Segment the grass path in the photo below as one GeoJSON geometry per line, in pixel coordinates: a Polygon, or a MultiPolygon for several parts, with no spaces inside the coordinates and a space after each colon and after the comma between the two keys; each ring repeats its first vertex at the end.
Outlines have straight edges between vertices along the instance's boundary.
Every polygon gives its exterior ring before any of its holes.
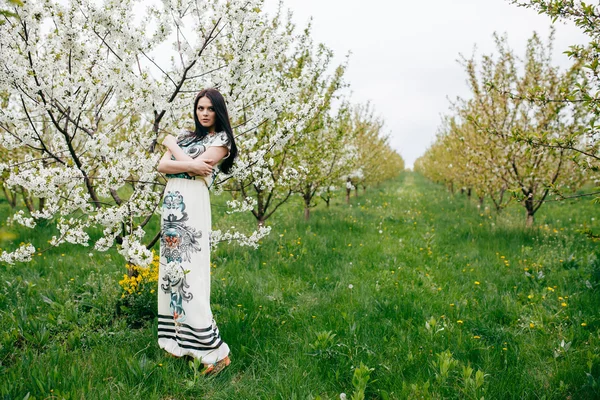
{"type": "MultiPolygon", "coordinates": [[[[303,222],[301,205],[293,203],[273,217],[273,231],[258,251],[222,245],[213,256],[212,304],[221,334],[232,350],[232,365],[216,378],[198,378],[186,361],[169,358],[156,344],[156,325],[152,320],[140,329],[131,329],[115,312],[124,261],[115,253],[88,255],[87,249],[75,248],[46,253],[27,265],[0,266],[0,396],[10,399],[36,398],[97,399],[339,399],[340,393],[350,395],[357,390],[353,375],[361,364],[371,369],[365,392],[367,399],[439,398],[494,399],[502,398],[591,399],[600,397],[600,316],[599,303],[600,263],[596,245],[577,232],[583,225],[597,227],[597,207],[584,200],[542,206],[535,231],[524,230],[521,210],[515,207],[500,215],[481,209],[460,195],[454,196],[414,174],[410,174],[352,199],[351,207],[339,201],[329,209],[319,206],[308,223],[303,222]]],[[[53,234],[48,227],[32,239],[19,230],[20,240],[33,239],[38,247],[53,234]]]]}

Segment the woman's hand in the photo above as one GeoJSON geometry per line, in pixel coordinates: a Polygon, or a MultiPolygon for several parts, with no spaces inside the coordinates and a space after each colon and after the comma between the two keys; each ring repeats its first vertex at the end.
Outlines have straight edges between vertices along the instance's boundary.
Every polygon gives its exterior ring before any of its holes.
{"type": "Polygon", "coordinates": [[[211,173],[212,175],[213,167],[209,164],[213,161],[209,159],[196,159],[190,162],[190,171],[187,173],[191,176],[195,176],[197,175],[204,176],[209,176],[211,173]]]}

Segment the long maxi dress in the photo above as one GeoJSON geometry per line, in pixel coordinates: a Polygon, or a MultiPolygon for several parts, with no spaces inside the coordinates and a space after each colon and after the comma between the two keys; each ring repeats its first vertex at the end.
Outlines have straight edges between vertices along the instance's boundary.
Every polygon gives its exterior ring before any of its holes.
{"type": "MultiPolygon", "coordinates": [[[[210,250],[209,237],[211,229],[211,212],[209,194],[209,188],[218,169],[218,165],[211,177],[190,177],[187,173],[169,174],[162,205],[159,279],[158,296],[158,341],[160,348],[178,357],[189,355],[200,360],[205,364],[214,363],[226,357],[229,353],[229,346],[222,340],[210,307],[210,250]]],[[[186,132],[178,137],[178,145],[192,158],[199,157],[209,146],[223,146],[230,150],[230,142],[225,132],[208,135],[200,140],[192,133],[186,132]]]]}

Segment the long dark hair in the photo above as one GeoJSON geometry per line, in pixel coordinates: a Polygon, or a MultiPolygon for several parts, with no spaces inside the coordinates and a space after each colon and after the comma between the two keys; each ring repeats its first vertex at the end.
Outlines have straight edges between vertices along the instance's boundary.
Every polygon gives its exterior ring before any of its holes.
{"type": "Polygon", "coordinates": [[[213,88],[209,88],[199,92],[195,99],[193,115],[195,124],[195,135],[201,139],[208,135],[208,130],[200,124],[197,114],[197,109],[198,103],[201,98],[206,97],[210,100],[216,113],[215,124],[215,132],[225,132],[231,144],[230,154],[228,158],[224,159],[220,167],[220,170],[227,174],[230,172],[234,161],[238,154],[238,152],[234,137],[225,101],[220,92],[213,88]]]}

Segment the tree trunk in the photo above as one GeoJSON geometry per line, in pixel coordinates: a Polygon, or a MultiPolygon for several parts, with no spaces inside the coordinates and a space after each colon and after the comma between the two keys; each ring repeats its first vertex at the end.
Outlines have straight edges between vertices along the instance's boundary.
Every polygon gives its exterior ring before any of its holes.
{"type": "Polygon", "coordinates": [[[5,197],[11,207],[11,208],[15,208],[16,204],[16,193],[13,192],[8,190],[3,184],[2,187],[5,197]]]}
{"type": "Polygon", "coordinates": [[[326,207],[329,208],[330,204],[330,202],[331,198],[328,198],[323,200],[326,202],[326,207]]]}
{"type": "Polygon", "coordinates": [[[484,203],[484,196],[480,196],[479,199],[479,205],[481,209],[483,209],[484,203]]]}
{"type": "Polygon", "coordinates": [[[471,199],[472,191],[471,187],[470,189],[469,187],[467,190],[467,196],[470,200],[471,199]]]}
{"type": "Polygon", "coordinates": [[[29,194],[27,190],[24,189],[26,188],[21,187],[23,199],[26,206],[30,213],[33,213],[35,210],[34,203],[33,205],[33,200],[29,194]]]}
{"type": "Polygon", "coordinates": [[[350,197],[351,189],[347,189],[346,198],[347,205],[348,204],[350,204],[350,197]]]}
{"type": "Polygon", "coordinates": [[[534,215],[528,212],[527,214],[526,223],[526,227],[529,228],[533,227],[534,221],[534,215]]]}
{"type": "Polygon", "coordinates": [[[305,208],[304,209],[304,215],[305,221],[308,221],[310,217],[310,199],[306,194],[304,197],[305,208]]]}
{"type": "Polygon", "coordinates": [[[535,211],[534,208],[533,197],[530,192],[528,197],[525,199],[525,203],[524,203],[526,210],[527,214],[526,215],[526,226],[527,228],[531,228],[533,226],[534,222],[534,215],[535,211]]]}

